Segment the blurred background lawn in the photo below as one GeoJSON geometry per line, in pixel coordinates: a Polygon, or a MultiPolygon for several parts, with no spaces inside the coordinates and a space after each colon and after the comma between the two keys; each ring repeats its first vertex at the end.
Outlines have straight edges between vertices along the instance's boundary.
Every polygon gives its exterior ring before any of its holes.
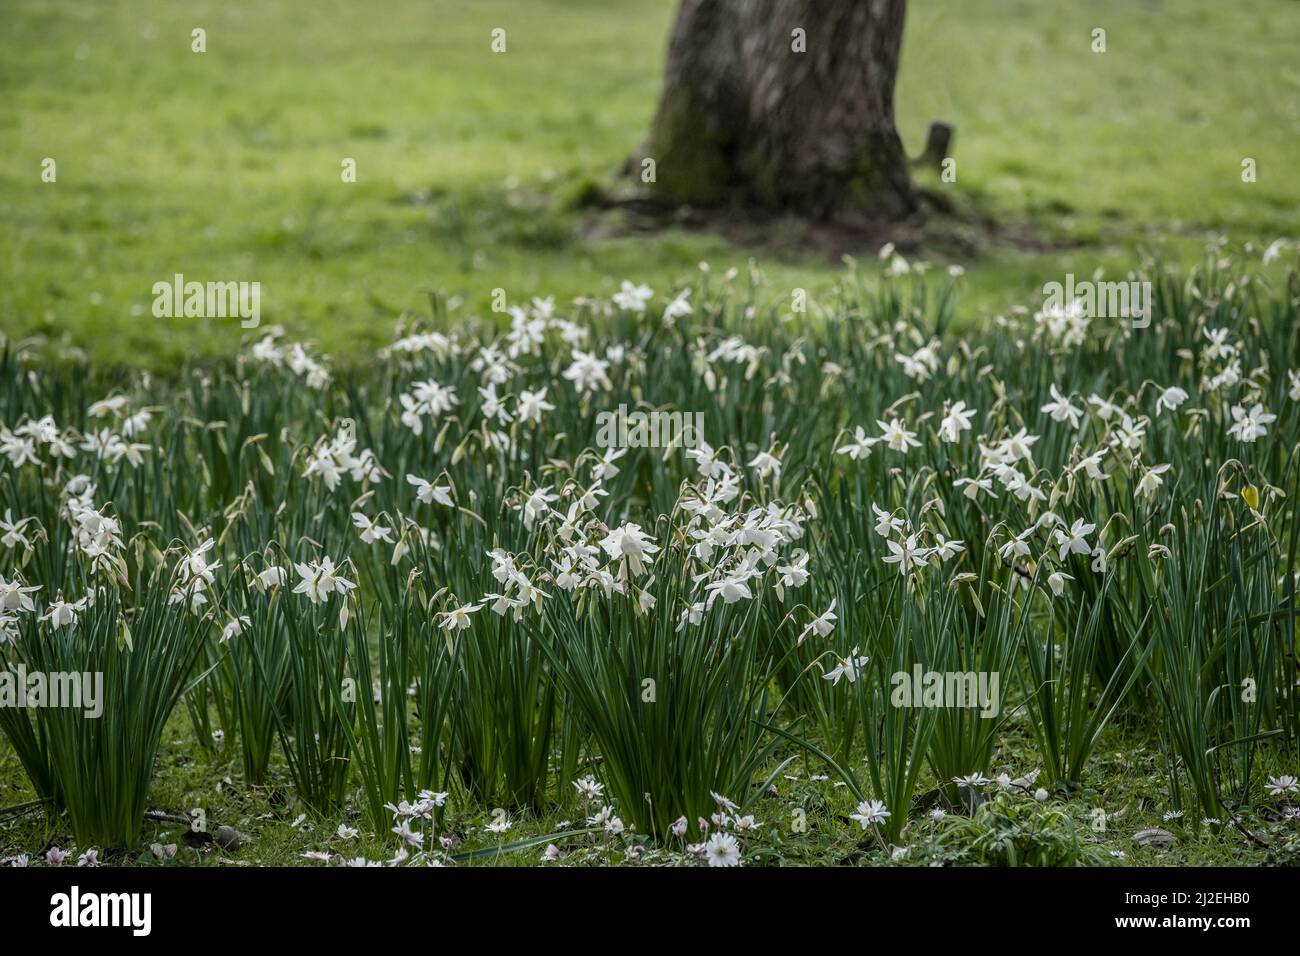
{"type": "MultiPolygon", "coordinates": [[[[181,271],[187,279],[261,281],[263,325],[279,322],[343,361],[388,338],[402,309],[424,307],[424,290],[440,289],[481,310],[499,285],[511,298],[608,294],[626,277],[663,291],[692,278],[701,259],[717,271],[756,258],[773,290],[829,287],[841,267],[830,255],[739,248],[708,234],[673,230],[642,237],[587,239],[576,197],[608,176],[643,138],[655,104],[674,0],[387,0],[383,4],[297,0],[235,2],[0,0],[0,330],[13,338],[41,334],[107,360],[164,367],[188,353],[233,352],[244,334],[235,320],[154,319],[152,284],[181,271]],[[491,53],[490,31],[507,29],[508,53],[491,53]],[[58,183],[41,183],[42,158],[57,159],[58,183]],[[358,183],[339,181],[344,157],[357,159],[358,183]],[[190,52],[194,27],[207,29],[207,53],[190,52]]],[[[957,184],[962,200],[1004,224],[1038,236],[1034,251],[994,242],[967,256],[934,256],[964,265],[962,319],[1039,300],[1042,282],[1105,267],[1111,275],[1133,269],[1141,245],[1190,261],[1215,233],[1258,246],[1296,233],[1300,215],[1300,2],[1265,0],[1245,5],[1205,0],[912,0],[898,85],[898,122],[909,153],[919,153],[930,119],[956,123],[957,184]],[[1257,160],[1258,183],[1241,182],[1242,158],[1257,160]],[[1089,49],[1094,27],[1107,30],[1107,53],[1089,49]]]]}

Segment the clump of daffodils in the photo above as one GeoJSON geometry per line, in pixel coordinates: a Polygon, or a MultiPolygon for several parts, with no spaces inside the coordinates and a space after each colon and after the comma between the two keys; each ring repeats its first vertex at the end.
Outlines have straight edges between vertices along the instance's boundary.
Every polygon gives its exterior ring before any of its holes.
{"type": "MultiPolygon", "coordinates": [[[[219,654],[277,633],[286,605],[319,636],[363,621],[367,640],[388,640],[392,621],[372,611],[417,608],[412,642],[499,656],[501,670],[518,663],[503,635],[554,640],[557,619],[629,622],[710,650],[746,640],[798,663],[789,680],[820,703],[869,695],[890,654],[869,627],[959,593],[981,619],[990,593],[1008,597],[1045,647],[1062,624],[1085,619],[1104,586],[1132,605],[1142,599],[1132,580],[1168,582],[1193,557],[1186,530],[1210,521],[1271,573],[1242,588],[1241,621],[1275,612],[1300,575],[1288,552],[1290,452],[1300,440],[1300,372],[1290,339],[1248,312],[1226,284],[1190,286],[1191,311],[1138,329],[1096,317],[1082,301],[1025,306],[997,319],[993,332],[954,337],[908,300],[822,308],[826,328],[796,328],[718,275],[694,288],[656,290],[629,280],[603,298],[511,303],[503,314],[436,327],[403,323],[372,369],[351,372],[271,329],[228,366],[175,386],[142,378],[73,407],[50,401],[37,371],[8,385],[0,438],[0,652],[8,662],[32,634],[79,635],[113,597],[127,620],[141,612],[149,573],[162,569],[157,604],[215,639],[219,654]],[[598,415],[623,406],[639,412],[700,415],[704,434],[623,448],[596,438],[598,415]]],[[[696,780],[697,806],[658,837],[713,866],[738,866],[761,830],[732,781],[696,780]]],[[[445,859],[444,792],[405,792],[387,807],[403,858],[445,859]]],[[[609,774],[575,780],[586,828],[606,842],[634,834],[637,812],[609,774]]],[[[908,808],[858,794],[843,814],[860,833],[897,833],[908,808]]],[[[912,283],[926,268],[888,248],[881,257],[881,282],[912,283]]],[[[478,837],[502,843],[520,819],[496,814],[473,824],[478,837]]],[[[1295,777],[1268,777],[1270,796],[1291,801],[1295,777]]],[[[980,767],[953,782],[964,791],[993,786],[980,767]]],[[[467,669],[453,692],[481,693],[467,669]]],[[[807,715],[782,711],[771,719],[799,723],[807,715]]]]}

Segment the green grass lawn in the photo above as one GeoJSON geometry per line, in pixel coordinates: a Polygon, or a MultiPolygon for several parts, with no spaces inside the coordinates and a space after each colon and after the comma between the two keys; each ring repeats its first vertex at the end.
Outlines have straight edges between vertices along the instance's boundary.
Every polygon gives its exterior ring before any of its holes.
{"type": "MultiPolygon", "coordinates": [[[[323,865],[303,856],[310,852],[386,861],[399,849],[389,834],[372,832],[355,807],[327,820],[304,813],[279,762],[272,783],[257,788],[244,783],[233,746],[206,750],[194,746],[188,721],[180,707],[171,719],[151,792],[150,808],[168,818],[147,821],[139,851],[105,857],[114,864],[277,866],[323,865]],[[238,849],[222,848],[208,837],[220,827],[233,827],[247,841],[238,849]],[[203,810],[208,833],[196,835],[176,819],[203,810]],[[147,849],[155,843],[174,848],[175,855],[157,859],[147,849]],[[341,839],[335,831],[340,822],[360,830],[355,839],[341,839]]],[[[1282,831],[1272,846],[1262,847],[1231,826],[1217,831],[1172,825],[1178,836],[1171,845],[1135,843],[1134,836],[1147,828],[1172,826],[1162,813],[1165,781],[1159,755],[1142,729],[1129,726],[1107,730],[1088,786],[1069,793],[1057,791],[1037,807],[1036,833],[1022,824],[1018,847],[1077,839],[1076,864],[1085,856],[1095,866],[1242,866],[1295,865],[1300,843],[1282,831]],[[1095,812],[1099,805],[1110,808],[1103,819],[1095,812]]],[[[816,760],[805,759],[792,750],[781,757],[796,756],[753,810],[766,825],[747,862],[773,866],[885,865],[887,856],[867,843],[849,818],[855,801],[816,760]],[[802,811],[805,830],[793,830],[790,823],[802,811]]],[[[455,839],[451,853],[461,865],[520,866],[537,864],[547,842],[562,846],[564,865],[681,865],[689,858],[641,840],[618,841],[596,836],[534,840],[582,826],[584,806],[571,787],[558,783],[552,794],[560,805],[542,814],[514,814],[511,834],[502,841],[482,832],[491,811],[457,794],[439,832],[455,839]],[[633,845],[647,852],[639,858],[627,853],[633,845]],[[524,849],[496,851],[514,844],[527,844],[524,849]]],[[[29,805],[34,797],[15,756],[0,753],[0,807],[15,808],[0,816],[0,855],[27,853],[37,865],[48,846],[71,849],[75,842],[64,823],[29,805]]],[[[973,847],[971,839],[952,830],[965,817],[953,814],[940,821],[918,811],[910,856],[897,865],[1007,865],[1007,857],[973,847]]],[[[999,755],[999,766],[1020,769],[1039,766],[1023,727],[999,755]]],[[[1280,773],[1289,765],[1267,752],[1265,766],[1280,773]]],[[[1020,797],[1022,808],[1036,805],[1020,797]]]]}
{"type": "MultiPolygon", "coordinates": [[[[243,333],[235,322],[155,319],[150,312],[152,284],[182,271],[189,279],[261,281],[263,323],[281,323],[339,356],[386,339],[402,309],[422,306],[424,290],[441,289],[482,310],[497,286],[512,298],[608,293],[627,277],[666,290],[706,260],[719,270],[757,258],[772,289],[829,287],[840,263],[811,255],[761,253],[706,235],[673,231],[648,237],[583,240],[573,200],[588,183],[603,181],[643,136],[655,104],[673,2],[666,0],[477,0],[472,4],[392,0],[380,9],[354,3],[292,0],[258,4],[5,0],[0,39],[0,330],[15,338],[39,333],[110,361],[167,366],[188,352],[230,353],[243,333]],[[490,52],[490,31],[507,30],[507,53],[490,52]],[[342,159],[357,160],[358,182],[340,182],[342,159]],[[207,30],[207,53],[190,52],[194,27],[207,30]],[[45,156],[57,160],[57,183],[40,181],[45,156]]],[[[1244,9],[1210,0],[1068,3],[1063,0],[916,0],[910,6],[898,93],[899,125],[910,152],[919,152],[930,119],[955,122],[958,183],[944,187],[1005,224],[1033,230],[1051,251],[1030,253],[994,243],[960,261],[967,270],[961,317],[1035,301],[1041,283],[1071,272],[1127,272],[1143,244],[1182,260],[1196,255],[1212,233],[1261,244],[1295,232],[1300,199],[1296,144],[1300,141],[1300,3],[1272,0],[1244,9]],[[1258,182],[1241,182],[1242,158],[1257,160],[1258,182]],[[1094,27],[1107,30],[1107,53],[1091,52],[1094,27]]]]}

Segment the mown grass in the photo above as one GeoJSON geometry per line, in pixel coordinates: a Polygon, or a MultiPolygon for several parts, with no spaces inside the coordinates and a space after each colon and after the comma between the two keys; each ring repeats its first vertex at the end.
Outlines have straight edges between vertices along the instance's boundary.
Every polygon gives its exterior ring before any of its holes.
{"type": "MultiPolygon", "coordinates": [[[[229,747],[212,753],[194,747],[188,718],[178,711],[169,726],[151,792],[150,808],[177,817],[203,808],[209,833],[222,826],[235,827],[249,842],[235,851],[187,835],[186,824],[146,820],[140,850],[116,861],[159,866],[147,849],[154,842],[178,847],[166,865],[302,866],[311,850],[384,861],[396,852],[390,835],[368,829],[360,807],[325,821],[305,814],[292,797],[292,785],[282,760],[277,760],[267,785],[252,788],[241,779],[239,755],[229,747]],[[341,841],[334,830],[342,822],[360,830],[355,840],[341,841]]],[[[1231,826],[1217,831],[1173,828],[1178,841],[1171,845],[1137,845],[1132,836],[1146,828],[1171,826],[1162,816],[1166,800],[1160,758],[1140,722],[1127,720],[1106,730],[1086,788],[1073,793],[1055,792],[1040,808],[1065,812],[1098,862],[1118,866],[1223,866],[1293,864],[1300,860],[1300,844],[1286,824],[1270,833],[1252,822],[1253,840],[1231,826]],[[1104,830],[1098,828],[1097,807],[1108,807],[1104,830]]],[[[778,758],[797,757],[775,781],[774,789],[752,807],[767,831],[751,843],[748,863],[792,865],[886,864],[909,865],[915,860],[890,861],[876,846],[860,846],[860,832],[848,819],[855,802],[844,787],[825,777],[826,769],[791,748],[778,758]],[[794,829],[801,816],[806,830],[794,829]]],[[[501,853],[491,852],[500,844],[482,831],[492,809],[457,800],[440,831],[458,836],[457,854],[490,851],[460,865],[534,865],[540,858],[542,846],[501,853]]],[[[0,855],[28,853],[34,861],[51,845],[68,850],[75,844],[66,826],[36,810],[0,815],[0,855]]],[[[629,860],[624,850],[640,843],[584,838],[558,841],[568,865],[669,865],[682,862],[681,855],[648,846],[646,856],[629,860]]],[[[582,820],[582,801],[563,782],[553,792],[559,805],[540,815],[518,816],[505,844],[554,833],[582,820]]],[[[920,813],[910,833],[914,858],[969,862],[970,842],[946,833],[944,827],[920,813]]],[[[0,747],[0,809],[24,805],[34,797],[14,753],[0,747]]],[[[1028,726],[1014,727],[998,752],[997,765],[1017,774],[1038,766],[1028,726]]],[[[1260,769],[1274,775],[1288,771],[1287,759],[1267,752],[1260,769]]],[[[775,759],[763,777],[780,765],[775,759]]],[[[938,782],[927,778],[926,790],[938,782]]]]}
{"type": "MultiPolygon", "coordinates": [[[[188,278],[261,281],[264,323],[281,323],[343,359],[388,338],[394,318],[436,288],[484,310],[495,287],[514,300],[609,293],[625,277],[665,289],[708,260],[718,272],[758,258],[773,288],[828,289],[840,264],[820,254],[738,248],[713,235],[673,230],[648,236],[586,241],[574,198],[609,175],[643,135],[654,107],[672,0],[477,0],[473,5],[395,0],[380,12],[353,3],[290,0],[244,8],[216,3],[10,1],[5,6],[0,56],[0,330],[15,338],[39,333],[110,362],[168,367],[188,353],[231,354],[242,334],[234,321],[156,320],[150,313],[152,283],[182,271],[188,278]],[[490,53],[489,32],[507,29],[508,53],[490,53]],[[340,182],[340,161],[357,159],[359,182],[340,182]],[[207,53],[190,52],[190,30],[207,29],[207,53]],[[39,180],[45,156],[58,162],[57,184],[39,180]]],[[[1036,299],[1041,284],[1067,273],[1128,272],[1140,245],[1159,245],[1168,260],[1191,260],[1211,230],[1261,245],[1296,230],[1300,183],[1290,172],[1300,131],[1300,78],[1292,39],[1300,30],[1300,5],[1272,0],[1247,12],[1210,0],[1169,3],[916,0],[910,7],[898,93],[899,126],[910,151],[919,152],[928,121],[943,118],[957,125],[958,184],[961,201],[1034,239],[1041,252],[993,242],[969,253],[943,253],[968,268],[958,319],[966,321],[1036,299]],[[1258,162],[1258,183],[1242,183],[1239,162],[1248,155],[1258,162]],[[1107,53],[1090,52],[1092,28],[1107,29],[1107,53]]]]}

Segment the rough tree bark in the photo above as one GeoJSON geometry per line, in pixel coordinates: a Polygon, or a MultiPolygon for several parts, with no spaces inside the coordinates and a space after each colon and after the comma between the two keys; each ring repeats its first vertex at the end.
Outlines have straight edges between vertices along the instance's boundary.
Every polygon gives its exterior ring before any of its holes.
{"type": "Polygon", "coordinates": [[[917,203],[900,139],[895,128],[893,98],[907,0],[682,0],[672,32],[659,106],[641,155],[655,160],[655,181],[646,185],[654,196],[673,204],[740,206],[795,213],[818,219],[851,215],[898,220],[916,211],[917,203]],[[804,31],[805,52],[796,52],[796,30],[804,31]]]}

